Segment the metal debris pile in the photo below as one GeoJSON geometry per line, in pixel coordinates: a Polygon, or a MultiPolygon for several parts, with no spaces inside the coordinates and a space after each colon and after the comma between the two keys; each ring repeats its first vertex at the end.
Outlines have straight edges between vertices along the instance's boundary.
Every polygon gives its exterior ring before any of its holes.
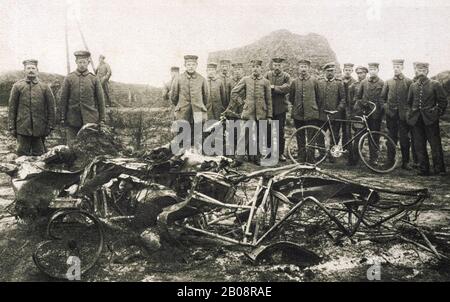
{"type": "MultiPolygon", "coordinates": [[[[338,177],[315,167],[296,164],[250,172],[239,172],[231,168],[232,159],[222,157],[208,157],[188,151],[179,156],[173,156],[168,145],[155,149],[133,158],[117,156],[119,154],[95,156],[83,169],[69,170],[78,157],[71,148],[61,146],[38,158],[19,159],[13,164],[3,165],[2,170],[12,177],[16,195],[16,214],[22,218],[49,217],[46,230],[48,238],[37,247],[32,259],[41,271],[52,277],[65,278],[63,274],[67,269],[67,257],[75,255],[82,260],[84,273],[93,267],[106,247],[116,256],[118,243],[110,242],[105,238],[105,232],[110,231],[128,235],[150,255],[167,246],[184,250],[175,234],[181,230],[245,248],[249,261],[255,263],[275,263],[281,261],[307,266],[321,262],[320,252],[314,250],[324,239],[338,244],[344,240],[399,240],[410,243],[430,253],[443,261],[448,261],[446,246],[450,237],[446,232],[437,233],[417,226],[416,221],[424,201],[429,197],[428,189],[402,190],[385,187],[381,188],[338,177]]],[[[104,151],[112,144],[103,144],[98,149],[104,151]]]]}

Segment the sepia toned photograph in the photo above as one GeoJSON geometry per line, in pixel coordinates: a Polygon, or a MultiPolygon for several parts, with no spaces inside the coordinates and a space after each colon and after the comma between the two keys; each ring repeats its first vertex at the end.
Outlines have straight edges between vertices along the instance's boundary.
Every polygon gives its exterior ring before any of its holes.
{"type": "Polygon", "coordinates": [[[278,297],[276,282],[450,282],[450,123],[450,5],[449,1],[395,0],[127,0],[0,0],[0,282],[176,282],[180,285],[167,293],[172,297],[278,297]],[[215,291],[210,282],[229,284],[215,291]],[[248,286],[240,282],[266,282],[248,286]]]}

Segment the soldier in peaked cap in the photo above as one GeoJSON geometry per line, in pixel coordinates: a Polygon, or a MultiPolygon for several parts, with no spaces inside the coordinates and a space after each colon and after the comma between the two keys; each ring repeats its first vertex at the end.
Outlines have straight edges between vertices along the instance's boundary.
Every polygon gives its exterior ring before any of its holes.
{"type": "Polygon", "coordinates": [[[184,57],[186,70],[176,78],[175,76],[171,89],[171,95],[170,97],[175,108],[175,119],[178,121],[187,121],[191,127],[191,145],[195,147],[199,153],[202,149],[201,142],[194,142],[194,124],[201,124],[206,121],[207,117],[208,91],[207,80],[196,71],[198,64],[198,56],[194,55],[187,55],[184,57]],[[199,113],[199,117],[198,119],[195,113],[199,113]]]}
{"type": "Polygon", "coordinates": [[[232,64],[232,78],[231,87],[234,88],[234,87],[245,75],[244,67],[243,63],[238,62],[232,64]]]}
{"type": "MultiPolygon", "coordinates": [[[[231,93],[230,95],[230,101],[229,106],[227,106],[225,113],[224,111],[224,116],[229,119],[239,119],[242,111],[243,101],[243,97],[238,95],[236,99],[231,106],[231,93]]],[[[233,63],[232,65],[233,69],[233,73],[231,85],[231,89],[233,89],[243,78],[245,76],[244,65],[243,63],[233,63]]]]}
{"type": "Polygon", "coordinates": [[[352,63],[344,63],[343,66],[343,74],[342,81],[344,86],[344,90],[346,97],[346,114],[347,118],[349,118],[351,114],[352,108],[350,108],[351,103],[349,99],[349,88],[352,84],[356,82],[352,75],[354,70],[354,64],[352,63]],[[347,115],[347,111],[349,112],[347,115]]]}
{"type": "MultiPolygon", "coordinates": [[[[368,119],[368,125],[372,131],[380,131],[381,127],[384,110],[383,102],[381,97],[381,93],[384,85],[383,79],[382,81],[378,76],[379,68],[379,63],[369,63],[368,66],[369,74],[369,78],[365,79],[361,84],[360,88],[356,96],[357,101],[355,106],[362,110],[366,113],[370,112],[372,108],[369,102],[375,103],[376,107],[375,111],[368,119]]],[[[376,146],[369,144],[370,154],[370,160],[375,162],[378,147],[379,143],[379,136],[375,140],[376,146]]]]}
{"type": "Polygon", "coordinates": [[[307,59],[302,59],[304,58],[300,59],[299,58],[298,63],[300,69],[302,65],[306,65],[308,67],[312,66],[311,65],[311,61],[307,59]]]}
{"type": "Polygon", "coordinates": [[[221,79],[223,83],[225,88],[226,98],[225,103],[226,101],[226,107],[227,107],[230,101],[231,93],[231,91],[233,87],[233,81],[230,74],[230,70],[231,60],[225,59],[223,59],[219,61],[220,69],[220,79],[221,79]]]}
{"type": "MultiPolygon", "coordinates": [[[[349,103],[346,107],[350,110],[347,113],[347,118],[351,119],[356,116],[360,116],[363,114],[362,110],[359,106],[355,106],[356,100],[356,96],[357,92],[360,88],[362,82],[367,78],[368,70],[365,66],[359,66],[354,69],[357,75],[357,80],[352,84],[349,87],[348,99],[349,103]]],[[[347,165],[349,166],[353,166],[357,164],[359,160],[358,151],[358,140],[354,140],[353,144],[349,148],[349,153],[347,165]]],[[[355,134],[360,130],[361,124],[352,124],[348,126],[350,130],[350,136],[352,132],[355,134]]]]}
{"type": "Polygon", "coordinates": [[[55,126],[55,116],[56,112],[54,96],[49,86],[41,82],[38,78],[38,60],[25,60],[23,63],[26,77],[13,85],[10,95],[8,106],[8,115],[9,131],[17,140],[17,155],[22,156],[37,156],[42,155],[45,151],[44,141],[46,136],[48,136],[55,126]]]}
{"type": "MultiPolygon", "coordinates": [[[[344,117],[346,102],[344,87],[341,80],[336,77],[336,64],[332,62],[324,65],[323,68],[325,75],[324,79],[319,80],[318,85],[319,114],[319,119],[323,122],[327,120],[327,115],[325,111],[339,111],[330,118],[335,119],[343,119],[344,117]]],[[[331,128],[332,133],[333,131],[335,143],[339,145],[341,127],[344,133],[345,129],[342,122],[338,121],[332,121],[331,128]]],[[[330,156],[330,162],[334,162],[334,158],[330,156]]],[[[320,142],[318,143],[324,146],[325,142],[320,142]]]]}
{"type": "MultiPolygon", "coordinates": [[[[289,96],[289,100],[292,104],[292,116],[296,129],[308,125],[319,125],[319,110],[318,87],[318,81],[310,75],[310,71],[311,61],[304,59],[299,59],[298,64],[299,76],[291,82],[289,96]]],[[[306,137],[299,132],[296,138],[299,152],[297,156],[300,162],[308,162],[308,158],[314,156],[310,151],[309,155],[304,152],[305,148],[304,149],[306,137]]]]}
{"type": "MultiPolygon", "coordinates": [[[[287,160],[284,154],[285,148],[285,131],[286,113],[288,110],[288,104],[285,96],[289,93],[291,79],[288,73],[282,71],[282,63],[285,61],[284,58],[276,57],[272,59],[272,70],[268,72],[265,76],[266,79],[268,79],[271,85],[272,101],[273,108],[272,112],[273,116],[273,120],[277,120],[279,123],[279,130],[277,136],[277,140],[280,154],[279,159],[283,162],[287,160]]],[[[268,138],[269,146],[271,146],[272,137],[271,139],[272,129],[270,128],[268,138]]]]}
{"type": "MultiPolygon", "coordinates": [[[[272,120],[272,95],[269,81],[262,76],[262,60],[258,59],[254,59],[250,62],[252,69],[252,75],[243,77],[239,83],[231,90],[231,99],[229,107],[234,108],[234,103],[238,102],[238,99],[241,95],[244,101],[241,117],[242,120],[247,120],[256,121],[254,130],[251,134],[256,135],[257,156],[251,156],[251,160],[259,165],[262,151],[259,147],[262,145],[259,142],[260,136],[257,132],[259,129],[259,122],[262,120],[272,120]]],[[[241,127],[242,132],[240,134],[239,140],[241,141],[245,139],[246,151],[250,151],[250,136],[247,132],[248,128],[241,127]]],[[[241,158],[245,154],[239,154],[241,158]]],[[[262,135],[263,137],[267,137],[267,135],[262,135]]]]}
{"type": "MultiPolygon", "coordinates": [[[[346,100],[346,106],[345,110],[344,115],[346,119],[350,119],[352,115],[352,109],[351,105],[352,103],[350,99],[349,93],[349,89],[352,84],[356,82],[352,75],[353,73],[354,63],[344,63],[343,68],[343,74],[342,81],[344,89],[344,92],[346,100]]],[[[351,135],[351,123],[343,123],[343,141],[347,143],[351,135]]],[[[351,155],[350,146],[345,146],[348,153],[347,159],[350,161],[351,159],[351,155]]]]}
{"type": "MultiPolygon", "coordinates": [[[[240,119],[244,103],[242,94],[237,96],[235,102],[231,102],[231,91],[230,92],[230,100],[229,105],[223,113],[223,117],[227,119],[236,120],[240,119]]],[[[236,62],[231,64],[232,68],[231,90],[237,85],[245,75],[244,64],[240,62],[236,62]]],[[[239,132],[237,128],[233,128],[227,130],[228,135],[232,135],[234,143],[235,151],[238,145],[239,132]],[[229,134],[232,132],[234,134],[229,134]]],[[[239,160],[236,160],[235,163],[239,164],[239,160]]]]}
{"type": "MultiPolygon", "coordinates": [[[[388,130],[389,136],[393,139],[396,144],[399,140],[402,156],[402,168],[409,170],[411,169],[409,165],[410,159],[410,153],[412,129],[408,124],[406,120],[406,112],[408,107],[407,100],[408,93],[412,80],[404,76],[403,73],[404,59],[397,59],[392,61],[394,70],[394,77],[386,81],[383,88],[381,98],[384,104],[386,116],[386,125],[388,130]]],[[[393,159],[395,155],[394,150],[389,150],[389,156],[393,159]]],[[[412,147],[414,161],[416,161],[416,156],[413,148],[412,147]]]]}
{"type": "Polygon", "coordinates": [[[409,89],[407,102],[408,106],[406,117],[408,124],[413,127],[413,139],[420,169],[419,175],[427,177],[430,173],[430,167],[427,149],[427,142],[430,143],[434,169],[434,172],[443,176],[446,174],[440,131],[440,127],[439,122],[440,118],[445,112],[448,102],[446,94],[440,82],[428,78],[429,64],[421,62],[416,62],[414,66],[416,74],[416,81],[412,83],[409,89]]]}
{"type": "Polygon", "coordinates": [[[217,67],[217,63],[207,63],[207,72],[208,94],[208,101],[207,105],[208,115],[208,119],[219,120],[222,114],[227,107],[226,100],[224,84],[216,74],[217,67]]]}
{"type": "Polygon", "coordinates": [[[95,123],[99,124],[100,128],[104,125],[105,119],[105,105],[103,91],[99,78],[92,73],[88,71],[88,66],[90,62],[90,53],[87,51],[78,51],[74,53],[76,59],[77,69],[65,77],[61,94],[61,120],[63,125],[66,126],[66,139],[69,144],[75,140],[80,129],[85,125],[89,123],[95,123]]]}

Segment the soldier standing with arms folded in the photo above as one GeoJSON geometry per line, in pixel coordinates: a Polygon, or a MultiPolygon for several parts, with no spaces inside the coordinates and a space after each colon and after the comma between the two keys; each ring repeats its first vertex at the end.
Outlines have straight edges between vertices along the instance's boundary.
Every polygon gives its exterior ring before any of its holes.
{"type": "MultiPolygon", "coordinates": [[[[273,110],[272,112],[273,116],[273,120],[277,120],[279,123],[279,128],[277,136],[277,140],[278,144],[280,157],[278,158],[282,162],[286,162],[286,157],[284,156],[285,146],[285,131],[286,113],[288,110],[288,106],[286,96],[289,92],[290,86],[290,75],[282,70],[282,64],[285,60],[282,58],[272,58],[272,66],[273,70],[268,72],[265,76],[266,79],[268,79],[271,85],[272,97],[273,110]]],[[[271,146],[272,138],[272,129],[270,129],[268,135],[269,146],[271,146]]]]}
{"type": "Polygon", "coordinates": [[[90,53],[87,51],[78,51],[74,53],[76,59],[77,69],[65,77],[61,94],[61,124],[66,127],[66,135],[67,143],[70,144],[75,140],[80,129],[85,125],[89,123],[97,123],[102,128],[105,123],[105,106],[102,86],[99,79],[87,69],[90,62],[90,53]]]}
{"type": "Polygon", "coordinates": [[[44,139],[54,130],[56,109],[54,96],[49,86],[41,82],[38,78],[38,60],[27,60],[23,62],[26,78],[18,81],[13,86],[10,95],[8,106],[8,113],[9,131],[17,140],[17,156],[37,156],[42,155],[45,151],[44,139]]]}
{"type": "Polygon", "coordinates": [[[446,176],[446,169],[444,161],[439,122],[440,118],[445,112],[448,102],[446,94],[441,84],[437,81],[428,78],[429,67],[429,63],[415,62],[414,66],[416,74],[416,80],[410,85],[408,96],[407,123],[413,127],[413,134],[415,147],[417,154],[419,166],[419,176],[430,176],[430,165],[427,150],[427,142],[430,144],[435,174],[438,174],[442,176],[446,176]]]}

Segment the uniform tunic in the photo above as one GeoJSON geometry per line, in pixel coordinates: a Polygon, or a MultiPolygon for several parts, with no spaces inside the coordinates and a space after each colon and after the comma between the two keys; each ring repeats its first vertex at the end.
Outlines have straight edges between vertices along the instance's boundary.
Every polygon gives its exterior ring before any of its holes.
{"type": "Polygon", "coordinates": [[[61,94],[61,109],[62,119],[65,120],[67,125],[74,128],[79,128],[88,123],[97,123],[104,122],[105,118],[105,105],[103,91],[101,84],[98,78],[87,70],[81,73],[78,70],[71,73],[65,78],[61,94]]]}
{"type": "Polygon", "coordinates": [[[10,130],[14,131],[19,135],[37,137],[43,137],[47,136],[51,129],[55,128],[55,100],[52,92],[48,85],[44,84],[37,79],[32,80],[24,79],[15,83],[12,88],[9,101],[8,116],[10,130]]]}
{"type": "Polygon", "coordinates": [[[220,79],[215,77],[207,77],[208,89],[208,101],[207,105],[208,115],[208,119],[219,120],[221,115],[226,108],[226,98],[224,85],[220,79]]]}
{"type": "Polygon", "coordinates": [[[171,98],[172,102],[175,106],[175,116],[177,120],[185,120],[191,123],[205,121],[207,118],[207,110],[206,106],[208,102],[208,88],[206,79],[197,72],[191,74],[184,72],[178,77],[174,79],[171,90],[171,98]],[[194,115],[195,111],[201,113],[201,121],[194,121],[194,115]]]}

